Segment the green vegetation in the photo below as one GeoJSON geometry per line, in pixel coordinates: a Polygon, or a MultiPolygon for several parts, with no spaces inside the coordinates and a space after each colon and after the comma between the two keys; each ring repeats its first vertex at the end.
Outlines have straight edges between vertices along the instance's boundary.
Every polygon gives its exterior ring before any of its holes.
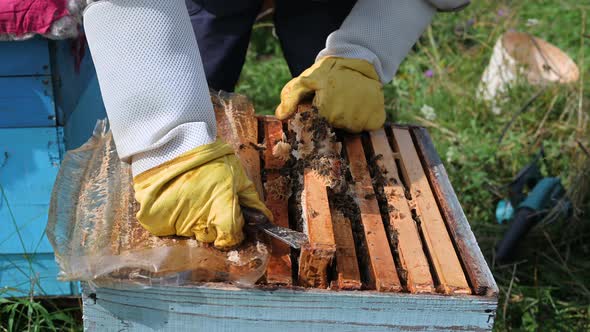
{"type": "MultiPolygon", "coordinates": [[[[42,304],[38,299],[28,298],[20,298],[12,299],[0,297],[0,326],[0,331],[76,331],[81,330],[80,321],[74,318],[76,314],[80,312],[79,308],[67,309],[60,308],[47,301],[42,304]]],[[[0,296],[2,296],[2,292],[0,290],[0,296]]]]}
{"type": "Polygon", "coordinates": [[[81,307],[66,308],[54,302],[50,299],[46,299],[32,297],[36,292],[41,295],[45,293],[38,279],[37,274],[34,268],[32,258],[34,253],[28,253],[23,239],[2,185],[0,183],[0,202],[8,208],[11,224],[22,246],[23,253],[28,261],[28,267],[18,272],[31,276],[29,295],[22,290],[27,288],[22,285],[0,285],[0,332],[27,331],[78,331],[82,330],[80,317],[81,307]]]}
{"type": "MultiPolygon", "coordinates": [[[[590,331],[590,159],[581,147],[590,148],[590,99],[587,94],[590,89],[590,3],[586,0],[543,0],[503,1],[479,0],[460,13],[439,15],[402,65],[396,79],[385,87],[386,107],[391,121],[406,123],[416,123],[428,127],[481,247],[490,264],[501,289],[496,325],[496,331],[590,331]],[[511,29],[527,32],[553,43],[571,56],[581,69],[581,80],[573,85],[561,87],[551,86],[543,90],[526,109],[522,107],[541,89],[521,84],[511,89],[499,115],[475,98],[476,89],[497,37],[511,29]],[[508,226],[496,224],[494,217],[495,203],[507,193],[503,186],[526,164],[543,144],[546,153],[545,174],[562,177],[576,208],[574,217],[538,227],[527,238],[522,255],[517,264],[501,266],[494,263],[493,249],[508,226]],[[521,112],[510,127],[502,141],[498,144],[502,131],[516,113],[521,112]]],[[[270,23],[257,23],[237,91],[251,97],[259,113],[271,114],[278,103],[281,88],[291,78],[270,23]]],[[[62,310],[32,298],[2,299],[2,292],[12,290],[4,287],[0,292],[0,331],[80,330],[80,321],[73,318],[80,311],[62,310]]]]}
{"type": "MultiPolygon", "coordinates": [[[[416,123],[428,127],[484,254],[490,263],[501,291],[495,330],[560,331],[590,330],[590,216],[590,161],[581,146],[589,147],[590,92],[590,2],[569,0],[562,1],[550,0],[503,1],[479,0],[458,14],[439,14],[403,64],[393,82],[385,86],[386,108],[392,121],[406,123],[416,123]],[[542,143],[547,157],[543,167],[544,174],[562,178],[576,207],[575,216],[569,220],[561,220],[536,228],[526,240],[521,258],[516,265],[501,266],[494,264],[493,249],[508,226],[495,223],[494,212],[496,202],[508,193],[504,186],[540,149],[542,143]],[[511,89],[499,115],[494,114],[489,107],[475,98],[477,87],[494,45],[500,35],[512,29],[529,33],[553,43],[571,56],[581,69],[581,81],[569,86],[550,86],[539,93],[541,88],[520,84],[511,89]],[[517,112],[522,112],[514,121],[499,145],[499,139],[504,128],[517,112]],[[530,107],[522,108],[532,99],[530,107]]],[[[249,95],[260,113],[271,114],[278,103],[281,88],[291,78],[270,24],[260,23],[255,29],[251,46],[237,91],[249,95]]]]}

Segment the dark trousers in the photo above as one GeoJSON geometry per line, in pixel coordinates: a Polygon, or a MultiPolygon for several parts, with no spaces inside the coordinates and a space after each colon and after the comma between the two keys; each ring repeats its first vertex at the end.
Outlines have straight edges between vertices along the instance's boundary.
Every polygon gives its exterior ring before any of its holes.
{"type": "MultiPolygon", "coordinates": [[[[233,91],[244,63],[253,24],[261,8],[262,0],[185,0],[197,39],[209,87],[218,90],[233,91]]],[[[327,35],[338,29],[355,4],[357,0],[275,0],[274,24],[283,52],[292,75],[297,76],[313,64],[318,53],[324,48],[327,35]]]]}

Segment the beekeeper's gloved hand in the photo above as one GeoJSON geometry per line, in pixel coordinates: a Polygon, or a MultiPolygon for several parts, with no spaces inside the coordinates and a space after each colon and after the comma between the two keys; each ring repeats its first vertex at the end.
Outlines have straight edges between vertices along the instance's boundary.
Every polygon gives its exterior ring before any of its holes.
{"type": "Polygon", "coordinates": [[[308,69],[285,85],[281,93],[281,102],[276,111],[276,116],[280,119],[285,119],[295,113],[298,105],[305,99],[313,95],[313,105],[318,108],[319,114],[328,120],[331,125],[354,133],[379,129],[383,126],[385,119],[384,100],[382,84],[373,65],[366,60],[336,57],[324,57],[308,69]]]}
{"type": "Polygon", "coordinates": [[[242,228],[244,223],[239,204],[259,210],[271,217],[246,175],[240,163],[229,146],[216,140],[216,121],[195,37],[184,0],[104,0],[91,3],[84,12],[84,26],[118,154],[121,160],[131,164],[136,198],[140,204],[137,220],[148,230],[158,236],[171,235],[194,236],[202,242],[213,243],[220,248],[227,248],[238,244],[243,238],[242,228]]]}
{"type": "Polygon", "coordinates": [[[144,227],[153,234],[168,235],[194,236],[201,242],[212,243],[219,248],[228,248],[239,244],[243,239],[242,229],[245,223],[239,205],[243,205],[261,211],[268,217],[272,219],[271,213],[260,200],[254,185],[248,178],[240,162],[230,146],[220,141],[216,141],[187,152],[174,159],[140,174],[134,178],[135,195],[141,207],[137,217],[144,227]]]}
{"type": "Polygon", "coordinates": [[[431,21],[436,11],[451,11],[460,9],[468,4],[470,0],[358,0],[340,28],[329,35],[326,42],[326,47],[318,54],[315,64],[287,84],[281,92],[281,103],[276,111],[277,117],[284,119],[296,112],[297,106],[302,100],[314,96],[313,103],[319,111],[333,126],[354,132],[377,129],[383,125],[385,118],[382,85],[391,81],[399,66],[419,37],[431,21]]]}

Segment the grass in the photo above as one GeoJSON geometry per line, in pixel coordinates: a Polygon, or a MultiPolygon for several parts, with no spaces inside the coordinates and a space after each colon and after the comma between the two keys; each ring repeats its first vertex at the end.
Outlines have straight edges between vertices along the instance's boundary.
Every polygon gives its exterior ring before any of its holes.
{"type": "MultiPolygon", "coordinates": [[[[488,260],[501,290],[495,329],[501,331],[578,331],[590,329],[590,236],[589,216],[590,161],[584,149],[590,148],[589,129],[588,71],[590,67],[590,5],[587,1],[567,0],[540,0],[504,1],[478,0],[459,14],[440,14],[402,65],[394,81],[384,87],[388,117],[396,122],[415,123],[428,127],[484,254],[488,260]],[[539,93],[539,88],[520,84],[510,89],[500,115],[494,114],[488,106],[475,98],[476,89],[495,42],[502,33],[511,29],[528,32],[556,45],[570,55],[581,68],[582,78],[578,83],[563,87],[550,86],[539,93]],[[494,208],[497,201],[507,194],[504,186],[531,158],[543,145],[547,157],[543,167],[545,174],[561,177],[576,207],[574,217],[537,227],[525,241],[520,260],[515,264],[501,266],[494,263],[493,249],[508,226],[497,224],[494,218],[494,208]],[[499,138],[514,114],[523,110],[523,105],[539,94],[515,120],[500,143],[499,138]]],[[[291,78],[278,43],[272,32],[272,23],[257,23],[237,91],[251,97],[259,113],[271,114],[278,103],[280,89],[291,78]]],[[[72,318],[80,312],[58,309],[43,304],[34,298],[4,299],[0,293],[0,331],[80,330],[79,322],[72,318]]]]}
{"type": "Polygon", "coordinates": [[[75,317],[79,315],[81,308],[77,307],[66,309],[53,303],[50,299],[43,300],[34,296],[45,293],[33,266],[33,259],[35,252],[28,253],[25,244],[25,240],[21,234],[4,189],[0,183],[0,200],[8,210],[12,225],[22,247],[22,255],[27,258],[28,267],[25,271],[16,267],[11,273],[22,273],[30,276],[29,289],[29,296],[15,297],[15,294],[22,295],[27,295],[22,291],[27,287],[22,285],[0,285],[0,332],[25,331],[77,331],[82,330],[80,319],[75,317]]]}
{"type": "Polygon", "coordinates": [[[23,298],[4,298],[0,297],[0,331],[76,331],[81,330],[80,322],[73,317],[79,312],[79,308],[65,309],[54,307],[49,303],[42,303],[37,299],[31,297],[23,298]]]}
{"type": "MultiPolygon", "coordinates": [[[[495,329],[499,331],[523,330],[528,331],[577,331],[590,329],[590,244],[589,204],[590,178],[590,162],[586,151],[590,146],[589,113],[590,105],[588,71],[590,67],[590,3],[572,0],[560,1],[539,0],[503,1],[479,0],[458,14],[439,14],[401,67],[394,81],[384,87],[388,119],[404,123],[416,123],[428,127],[484,254],[488,260],[501,290],[495,329]],[[544,89],[520,83],[509,90],[500,115],[493,114],[489,106],[475,99],[476,89],[496,41],[501,34],[512,29],[530,33],[554,44],[570,55],[578,65],[582,74],[579,82],[566,86],[550,86],[544,89]],[[561,177],[576,208],[574,217],[538,227],[526,238],[518,264],[501,266],[494,263],[493,249],[508,227],[495,222],[494,211],[496,202],[508,194],[504,186],[539,151],[542,145],[546,155],[542,169],[545,175],[561,177]],[[522,112],[513,122],[500,142],[500,135],[517,112],[522,112]]],[[[271,114],[278,103],[281,88],[291,78],[270,24],[263,23],[255,28],[251,45],[237,91],[251,97],[259,113],[271,114]]]]}

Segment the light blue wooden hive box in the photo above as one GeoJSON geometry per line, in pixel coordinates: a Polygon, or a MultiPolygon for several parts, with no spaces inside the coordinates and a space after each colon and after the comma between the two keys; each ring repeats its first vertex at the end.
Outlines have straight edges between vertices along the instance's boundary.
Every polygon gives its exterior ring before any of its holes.
{"type": "Polygon", "coordinates": [[[465,267],[469,280],[472,295],[411,294],[406,291],[395,293],[370,290],[353,291],[288,287],[271,287],[262,285],[254,288],[241,288],[223,283],[198,284],[187,286],[161,286],[153,285],[146,287],[125,283],[101,284],[100,288],[83,284],[84,326],[87,331],[403,331],[492,331],[496,312],[498,290],[460,209],[455,211],[463,224],[458,233],[466,237],[462,244],[474,250],[465,267]]]}
{"type": "Polygon", "coordinates": [[[67,296],[80,294],[77,283],[60,282],[55,278],[59,270],[54,261],[53,250],[44,234],[51,191],[65,148],[79,145],[88,138],[92,128],[92,117],[105,117],[97,86],[93,86],[94,69],[87,55],[80,74],[75,73],[74,59],[71,53],[71,41],[55,41],[40,38],[24,41],[0,42],[0,184],[1,188],[0,197],[0,296],[67,296]],[[78,107],[87,107],[85,116],[90,128],[84,127],[85,123],[78,123],[73,114],[78,107]]]}
{"type": "MultiPolygon", "coordinates": [[[[263,284],[250,288],[241,288],[225,283],[196,283],[180,286],[138,285],[125,279],[121,281],[112,280],[102,281],[98,287],[83,285],[84,325],[87,331],[179,331],[183,330],[214,331],[490,331],[493,327],[497,303],[498,289],[447,178],[444,168],[435,154],[432,143],[424,129],[415,127],[395,127],[396,130],[411,130],[422,152],[425,165],[429,168],[430,184],[437,194],[446,198],[438,201],[453,241],[450,250],[457,252],[460,258],[461,270],[467,281],[466,287],[450,289],[442,285],[447,278],[432,265],[433,253],[427,254],[434,279],[432,286],[416,285],[409,268],[406,276],[400,277],[402,289],[379,291],[364,277],[356,276],[356,281],[362,280],[363,290],[343,290],[352,288],[349,278],[347,286],[341,287],[338,251],[334,263],[336,272],[329,277],[332,282],[331,287],[309,288],[263,284]]],[[[361,271],[367,266],[359,260],[361,271]]],[[[364,254],[357,250],[358,257],[364,254]]],[[[267,282],[270,273],[267,268],[267,282]]],[[[400,253],[404,249],[400,243],[400,253]]]]}
{"type": "MultiPolygon", "coordinates": [[[[373,236],[365,219],[374,216],[381,230],[391,227],[378,210],[368,211],[359,194],[359,182],[355,182],[356,200],[362,216],[347,225],[351,241],[356,249],[355,255],[340,249],[345,247],[342,234],[338,235],[334,212],[330,212],[333,202],[326,197],[324,209],[331,217],[322,214],[317,201],[306,200],[307,211],[313,211],[307,217],[332,226],[336,245],[335,259],[317,270],[308,269],[302,274],[302,265],[305,249],[290,256],[291,262],[298,261],[299,269],[293,268],[296,273],[287,272],[287,281],[300,285],[303,276],[307,278],[308,286],[314,274],[313,287],[290,286],[271,282],[271,269],[267,267],[266,282],[249,288],[241,288],[225,283],[186,283],[181,286],[155,285],[158,281],[136,284],[137,278],[123,274],[122,280],[108,278],[95,285],[83,284],[84,326],[89,331],[167,331],[190,330],[219,331],[392,331],[488,331],[492,329],[496,311],[498,289],[450,184],[443,166],[424,128],[392,126],[377,132],[388,133],[374,138],[395,137],[397,144],[405,136],[417,152],[414,156],[420,171],[406,169],[405,183],[411,183],[410,189],[421,222],[414,222],[410,215],[393,217],[400,222],[409,222],[431,238],[427,241],[425,235],[416,238],[420,244],[414,247],[422,254],[408,255],[404,264],[399,265],[409,243],[400,241],[405,235],[398,232],[398,252],[387,256],[394,240],[386,239],[383,247],[368,239],[373,236]],[[425,223],[435,223],[424,214],[426,207],[441,212],[442,232],[450,237],[445,240],[440,235],[440,242],[448,243],[447,250],[455,255],[457,269],[452,271],[441,265],[446,253],[435,251],[439,238],[434,238],[425,223]],[[426,257],[425,271],[429,279],[425,284],[417,282],[418,269],[411,266],[418,255],[426,257]],[[353,238],[350,224],[363,222],[364,238],[353,238]],[[395,271],[394,260],[400,278],[380,273],[389,265],[395,271]],[[435,195],[430,202],[417,196],[427,196],[426,187],[435,195]],[[360,273],[349,273],[349,264],[358,265],[360,273]],[[366,250],[359,249],[358,242],[366,243],[366,250]],[[417,178],[421,179],[422,187],[418,189],[417,178]]],[[[360,136],[350,136],[343,139],[348,157],[357,164],[374,159],[363,153],[353,156],[353,150],[370,143],[360,143],[360,136]]],[[[268,124],[274,122],[280,137],[284,126],[274,118],[260,117],[258,128],[264,128],[265,142],[272,142],[268,124]]],[[[395,151],[401,164],[409,162],[408,149],[398,147],[395,151]]],[[[277,169],[268,169],[269,162],[264,162],[266,184],[277,169]]],[[[278,221],[279,215],[272,204],[267,190],[267,203],[278,221]]],[[[324,250],[322,246],[314,246],[312,240],[311,257],[324,250]]],[[[132,203],[122,198],[124,210],[134,210],[132,203]]],[[[117,243],[126,242],[130,231],[117,237],[117,243]]],[[[368,194],[363,199],[375,202],[375,195],[368,194]]],[[[354,167],[351,162],[351,174],[355,177],[354,167]]],[[[116,168],[104,165],[100,170],[116,168]]],[[[390,143],[385,141],[385,148],[390,149],[390,143]]],[[[119,207],[113,206],[113,211],[120,211],[119,207]]],[[[304,182],[304,188],[313,188],[304,182]]],[[[368,187],[378,186],[369,182],[368,187]]],[[[305,197],[311,197],[309,190],[305,197]]]]}

